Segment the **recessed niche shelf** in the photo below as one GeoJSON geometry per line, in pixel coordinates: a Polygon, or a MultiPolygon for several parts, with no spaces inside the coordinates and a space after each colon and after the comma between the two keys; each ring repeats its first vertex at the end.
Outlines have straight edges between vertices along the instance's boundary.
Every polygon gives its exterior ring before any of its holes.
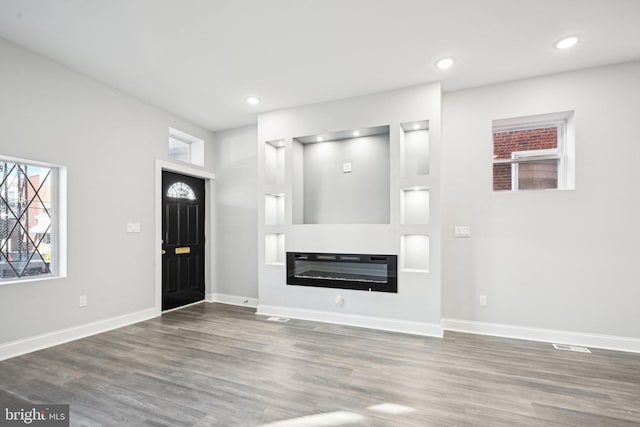
{"type": "Polygon", "coordinates": [[[265,234],[265,263],[268,265],[285,265],[286,258],[285,249],[285,235],[280,233],[276,234],[265,234]]]}
{"type": "Polygon", "coordinates": [[[284,194],[265,194],[265,225],[283,225],[285,220],[285,198],[284,194]]]}
{"type": "Polygon", "coordinates": [[[426,119],[421,121],[407,122],[401,124],[401,141],[400,145],[401,155],[401,168],[403,176],[426,175],[430,175],[429,158],[429,123],[426,119]]]}
{"type": "Polygon", "coordinates": [[[390,127],[385,125],[375,127],[355,129],[296,137],[292,141],[292,223],[297,224],[390,224],[390,127]]]}
{"type": "Polygon", "coordinates": [[[275,141],[269,141],[265,142],[265,182],[269,185],[283,185],[285,182],[285,140],[277,140],[275,141]]]}
{"type": "Polygon", "coordinates": [[[401,190],[401,224],[406,224],[410,225],[417,224],[430,224],[429,190],[425,187],[408,187],[401,190]]]}
{"type": "Polygon", "coordinates": [[[429,273],[430,260],[429,245],[429,236],[425,235],[413,234],[411,235],[405,235],[401,236],[401,270],[407,272],[429,273]]]}

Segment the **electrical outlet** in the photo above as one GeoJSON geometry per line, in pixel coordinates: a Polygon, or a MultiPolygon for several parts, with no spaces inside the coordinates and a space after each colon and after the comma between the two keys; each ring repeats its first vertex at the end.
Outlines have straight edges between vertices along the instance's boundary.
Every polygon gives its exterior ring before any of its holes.
{"type": "Polygon", "coordinates": [[[141,224],[139,223],[127,223],[126,228],[126,232],[129,233],[140,233],[141,231],[141,224]]]}
{"type": "Polygon", "coordinates": [[[454,236],[457,237],[470,237],[471,235],[471,231],[470,226],[455,226],[454,229],[454,236]]]}
{"type": "Polygon", "coordinates": [[[338,295],[336,295],[335,298],[335,304],[338,306],[344,306],[344,298],[342,296],[338,295]]]}
{"type": "Polygon", "coordinates": [[[480,295],[480,300],[479,302],[480,306],[487,306],[487,296],[485,295],[480,295]]]}
{"type": "Polygon", "coordinates": [[[82,295],[80,296],[79,297],[79,307],[86,307],[87,305],[87,297],[86,295],[82,295]]]}

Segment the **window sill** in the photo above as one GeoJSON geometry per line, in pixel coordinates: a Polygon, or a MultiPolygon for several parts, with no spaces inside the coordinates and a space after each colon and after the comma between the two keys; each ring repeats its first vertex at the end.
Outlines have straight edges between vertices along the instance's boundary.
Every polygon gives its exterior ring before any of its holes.
{"type": "Polygon", "coordinates": [[[557,189],[542,189],[520,190],[510,190],[496,191],[492,190],[492,194],[517,194],[540,193],[547,193],[560,192],[575,191],[575,188],[557,189]]]}
{"type": "Polygon", "coordinates": [[[60,279],[66,278],[66,276],[60,275],[47,275],[49,276],[36,277],[20,278],[16,278],[4,280],[0,280],[0,287],[5,285],[18,284],[45,281],[60,279]]]}

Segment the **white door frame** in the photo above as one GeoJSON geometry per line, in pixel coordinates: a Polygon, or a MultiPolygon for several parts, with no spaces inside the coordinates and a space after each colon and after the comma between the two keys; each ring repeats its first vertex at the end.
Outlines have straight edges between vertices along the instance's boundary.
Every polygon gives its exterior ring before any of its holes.
{"type": "Polygon", "coordinates": [[[213,183],[215,176],[213,173],[184,164],[185,165],[158,159],[155,162],[155,230],[154,234],[155,268],[155,301],[154,308],[157,315],[162,314],[162,257],[161,253],[162,239],[162,171],[169,171],[200,178],[205,180],[205,292],[205,297],[213,292],[213,288],[215,277],[214,267],[215,267],[212,256],[215,248],[214,233],[214,225],[215,216],[214,212],[213,183]]]}

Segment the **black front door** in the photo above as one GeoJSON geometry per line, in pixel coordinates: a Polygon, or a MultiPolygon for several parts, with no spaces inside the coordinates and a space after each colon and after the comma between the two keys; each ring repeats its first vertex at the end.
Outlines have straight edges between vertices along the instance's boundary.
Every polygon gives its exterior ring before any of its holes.
{"type": "Polygon", "coordinates": [[[166,310],[203,300],[205,295],[204,271],[205,251],[204,245],[205,185],[204,180],[171,172],[163,171],[162,178],[163,205],[162,210],[162,249],[163,253],[162,272],[162,309],[166,310]]]}

